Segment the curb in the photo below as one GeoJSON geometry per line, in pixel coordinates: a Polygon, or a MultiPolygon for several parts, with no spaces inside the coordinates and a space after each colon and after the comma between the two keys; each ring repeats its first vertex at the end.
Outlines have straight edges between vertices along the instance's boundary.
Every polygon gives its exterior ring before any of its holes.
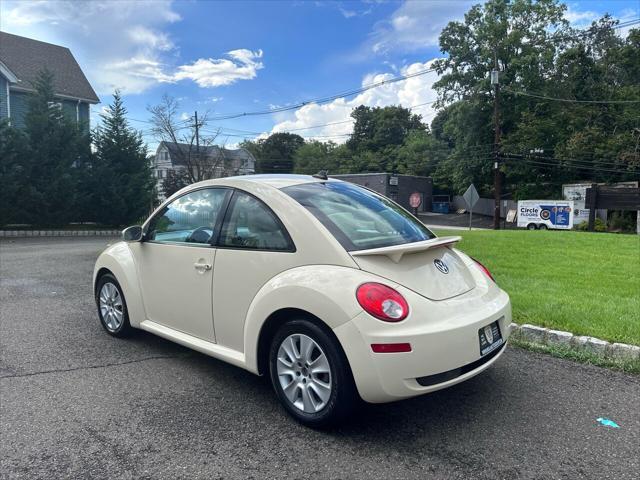
{"type": "Polygon", "coordinates": [[[0,238],[15,238],[48,237],[70,237],[83,236],[81,237],[90,236],[121,236],[121,230],[0,230],[0,238]]]}
{"type": "Polygon", "coordinates": [[[511,322],[510,327],[511,335],[517,340],[521,340],[530,343],[549,346],[563,346],[595,355],[602,358],[617,360],[640,360],[640,346],[617,343],[611,343],[607,341],[588,336],[578,336],[569,332],[554,330],[527,324],[519,325],[511,322]]]}

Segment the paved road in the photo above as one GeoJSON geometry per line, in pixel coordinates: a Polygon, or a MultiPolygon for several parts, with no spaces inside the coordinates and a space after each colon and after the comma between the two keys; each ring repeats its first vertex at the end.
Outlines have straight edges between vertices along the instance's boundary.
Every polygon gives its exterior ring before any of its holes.
{"type": "Polygon", "coordinates": [[[640,378],[509,348],[500,362],[478,377],[451,389],[400,403],[365,407],[351,422],[332,432],[317,432],[298,425],[285,416],[266,382],[251,374],[142,332],[125,342],[105,335],[96,319],[90,285],[93,261],[106,239],[26,239],[0,243],[0,348],[0,470],[2,478],[384,478],[524,479],[573,478],[616,479],[637,478],[640,467],[640,378]],[[604,415],[621,424],[620,430],[599,426],[595,419],[604,415]]]}

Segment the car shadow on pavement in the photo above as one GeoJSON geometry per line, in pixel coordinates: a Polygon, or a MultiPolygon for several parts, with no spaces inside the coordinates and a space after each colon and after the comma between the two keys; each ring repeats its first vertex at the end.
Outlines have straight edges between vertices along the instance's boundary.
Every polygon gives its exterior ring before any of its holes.
{"type": "MultiPolygon", "coordinates": [[[[358,442],[369,442],[376,437],[375,433],[386,430],[393,431],[395,435],[409,434],[422,436],[439,431],[464,428],[465,424],[477,423],[479,419],[487,419],[486,411],[496,411],[504,406],[506,395],[503,389],[510,387],[501,381],[495,367],[491,367],[480,375],[455,386],[411,399],[383,404],[368,404],[363,401],[348,421],[318,433],[337,439],[346,437],[358,442]]],[[[289,418],[279,404],[270,384],[270,380],[265,376],[260,377],[225,362],[192,350],[143,331],[137,331],[126,341],[145,344],[165,357],[178,359],[185,368],[184,376],[191,372],[208,379],[210,389],[202,393],[213,398],[219,397],[223,388],[225,397],[237,397],[250,405],[249,415],[263,418],[267,415],[283,425],[299,426],[295,421],[289,418]]]]}

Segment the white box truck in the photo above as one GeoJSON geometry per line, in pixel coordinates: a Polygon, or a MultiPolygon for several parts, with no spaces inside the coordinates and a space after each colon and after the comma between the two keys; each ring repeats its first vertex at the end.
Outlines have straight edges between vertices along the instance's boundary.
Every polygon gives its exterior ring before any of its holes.
{"type": "Polygon", "coordinates": [[[573,201],[549,200],[526,200],[522,201],[518,201],[518,207],[517,226],[521,228],[526,228],[530,230],[562,229],[567,230],[571,229],[573,225],[574,206],[573,201]]]}

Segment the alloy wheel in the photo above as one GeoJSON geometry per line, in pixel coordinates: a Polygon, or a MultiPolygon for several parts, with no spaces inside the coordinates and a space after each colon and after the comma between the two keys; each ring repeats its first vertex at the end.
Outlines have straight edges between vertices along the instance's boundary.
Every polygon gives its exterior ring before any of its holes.
{"type": "Polygon", "coordinates": [[[107,282],[101,287],[99,298],[99,306],[101,315],[104,323],[107,329],[112,332],[116,332],[122,325],[124,317],[124,311],[122,298],[117,287],[113,283],[107,282]]]}
{"type": "Polygon", "coordinates": [[[277,372],[279,384],[285,396],[292,405],[304,413],[317,413],[325,407],[331,396],[332,386],[332,376],[330,364],[322,348],[309,336],[297,333],[288,336],[280,344],[277,355],[277,372]]]}

